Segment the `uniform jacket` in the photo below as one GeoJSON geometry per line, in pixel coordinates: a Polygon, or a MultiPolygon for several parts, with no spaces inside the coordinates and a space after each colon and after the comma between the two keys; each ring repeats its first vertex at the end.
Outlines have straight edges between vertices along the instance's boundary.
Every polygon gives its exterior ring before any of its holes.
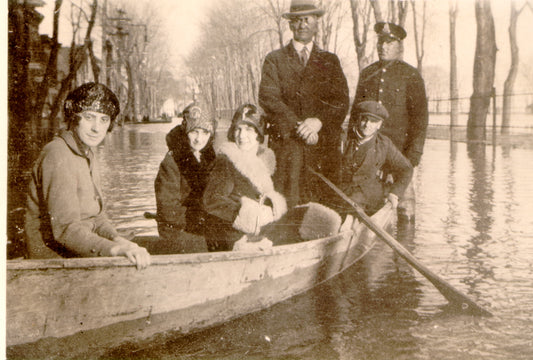
{"type": "Polygon", "coordinates": [[[82,150],[71,131],[64,131],[44,147],[33,168],[30,181],[25,222],[25,227],[27,251],[30,258],[79,257],[110,256],[110,250],[115,244],[111,240],[118,234],[105,215],[101,189],[98,163],[91,149],[82,150]]]}
{"type": "Polygon", "coordinates": [[[349,103],[349,93],[346,79],[336,55],[320,49],[315,43],[305,68],[301,63],[294,47],[291,43],[283,48],[269,53],[265,58],[259,92],[259,104],[266,113],[270,147],[275,151],[278,164],[278,170],[275,176],[276,187],[286,196],[290,206],[313,199],[310,192],[313,187],[309,182],[310,177],[305,174],[305,166],[309,165],[329,176],[337,172],[340,159],[340,142],[341,126],[347,114],[349,103]],[[298,123],[310,117],[320,118],[322,125],[319,135],[319,142],[315,145],[308,145],[295,134],[298,123]]]}
{"type": "Polygon", "coordinates": [[[390,191],[400,197],[402,196],[412,177],[413,171],[412,165],[401,153],[392,142],[389,138],[378,133],[376,136],[360,146],[357,145],[356,139],[349,139],[346,145],[346,150],[343,156],[341,170],[341,189],[356,202],[360,202],[368,209],[378,210],[382,205],[385,197],[385,191],[383,181],[376,175],[385,165],[394,176],[395,181],[391,186],[390,191]]]}
{"type": "MultiPolygon", "coordinates": [[[[415,68],[400,60],[394,61],[379,61],[372,64],[361,72],[357,88],[354,105],[366,100],[378,101],[383,104],[389,112],[389,118],[384,123],[380,132],[391,139],[394,143],[411,162],[414,167],[419,164],[425,140],[428,121],[427,101],[424,82],[419,73],[415,68]]],[[[353,127],[357,120],[353,106],[349,127],[353,127]]]]}
{"type": "Polygon", "coordinates": [[[211,139],[201,152],[200,163],[195,157],[190,147],[188,138],[185,130],[181,125],[168,134],[167,143],[169,150],[161,164],[154,184],[156,197],[158,229],[161,237],[169,239],[178,239],[181,235],[181,229],[193,233],[200,234],[205,215],[201,208],[201,200],[207,181],[208,175],[212,168],[216,156],[211,139]]]}

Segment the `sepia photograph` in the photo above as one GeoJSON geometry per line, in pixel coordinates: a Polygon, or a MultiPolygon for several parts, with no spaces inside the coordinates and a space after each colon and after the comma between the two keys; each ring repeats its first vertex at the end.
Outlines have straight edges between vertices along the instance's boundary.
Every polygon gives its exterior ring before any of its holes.
{"type": "Polygon", "coordinates": [[[442,360],[530,360],[533,353],[533,166],[533,0],[6,0],[5,119],[2,192],[5,197],[4,352],[5,359],[155,359],[442,360]]]}

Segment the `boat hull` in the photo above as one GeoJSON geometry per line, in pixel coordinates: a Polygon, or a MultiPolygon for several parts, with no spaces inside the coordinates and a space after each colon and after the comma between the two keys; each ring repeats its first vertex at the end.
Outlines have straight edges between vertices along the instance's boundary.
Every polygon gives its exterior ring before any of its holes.
{"type": "MultiPolygon", "coordinates": [[[[7,312],[6,325],[8,354],[30,353],[34,356],[52,354],[70,355],[88,353],[93,355],[101,349],[110,348],[133,339],[146,339],[156,334],[167,331],[185,333],[215,325],[246,314],[263,309],[307,290],[338,274],[363,257],[375,245],[376,237],[363,225],[354,225],[353,230],[327,238],[287,245],[277,246],[266,252],[250,253],[230,252],[152,256],[152,266],[139,272],[124,258],[106,258],[8,261],[7,272],[7,312]]],[[[375,214],[374,219],[384,227],[389,223],[393,212],[389,210],[375,214]]]]}

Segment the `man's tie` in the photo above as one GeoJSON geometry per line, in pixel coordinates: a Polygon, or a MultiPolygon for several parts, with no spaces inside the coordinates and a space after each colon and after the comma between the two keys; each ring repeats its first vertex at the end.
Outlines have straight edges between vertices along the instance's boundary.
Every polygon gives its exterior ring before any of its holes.
{"type": "Polygon", "coordinates": [[[300,60],[302,65],[305,66],[306,66],[308,59],[308,51],[306,47],[303,47],[300,53],[300,60]]]}

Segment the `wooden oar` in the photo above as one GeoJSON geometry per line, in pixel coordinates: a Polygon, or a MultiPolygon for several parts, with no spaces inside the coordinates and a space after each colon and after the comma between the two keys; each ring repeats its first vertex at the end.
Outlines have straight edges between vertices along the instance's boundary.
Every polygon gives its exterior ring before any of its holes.
{"type": "Polygon", "coordinates": [[[449,302],[460,307],[461,311],[468,311],[473,314],[484,316],[492,316],[492,314],[469,298],[457,289],[434,273],[419,261],[395,239],[382,228],[375,223],[364,211],[361,207],[352,200],[328,179],[323,175],[308,167],[310,171],[321,179],[342,198],[353,207],[360,220],[382,240],[388,245],[421,274],[430,281],[449,302]]]}

